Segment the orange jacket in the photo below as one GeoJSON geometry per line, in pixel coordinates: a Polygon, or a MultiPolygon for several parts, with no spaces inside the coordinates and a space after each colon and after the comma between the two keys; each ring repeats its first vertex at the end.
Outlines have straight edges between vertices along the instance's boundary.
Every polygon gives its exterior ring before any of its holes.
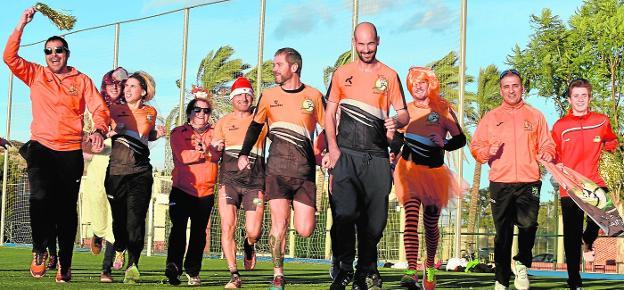
{"type": "Polygon", "coordinates": [[[506,183],[523,182],[533,182],[541,179],[537,160],[543,152],[555,157],[555,145],[550,135],[546,121],[542,113],[523,102],[515,106],[510,106],[504,103],[486,114],[479,123],[474,133],[470,147],[471,152],[477,162],[483,163],[487,162],[490,166],[489,181],[506,183]],[[500,140],[501,144],[498,154],[490,158],[489,154],[490,144],[500,140]]]}
{"type": "Polygon", "coordinates": [[[81,148],[83,121],[83,117],[85,110],[85,105],[91,113],[95,128],[99,129],[106,135],[110,121],[109,110],[90,78],[69,66],[70,71],[67,75],[60,77],[41,65],[29,62],[19,56],[18,52],[22,33],[18,30],[14,30],[7,42],[3,57],[4,61],[15,76],[22,80],[30,89],[30,96],[32,103],[31,139],[39,142],[43,145],[54,150],[61,151],[77,150],[81,148]]]}
{"type": "Polygon", "coordinates": [[[209,196],[213,194],[218,172],[218,162],[221,155],[211,144],[211,141],[214,129],[210,128],[203,134],[196,134],[191,126],[187,124],[172,129],[170,141],[172,151],[174,166],[172,174],[173,186],[192,196],[201,197],[209,196]],[[197,142],[201,142],[205,151],[201,152],[194,149],[197,142]]]}

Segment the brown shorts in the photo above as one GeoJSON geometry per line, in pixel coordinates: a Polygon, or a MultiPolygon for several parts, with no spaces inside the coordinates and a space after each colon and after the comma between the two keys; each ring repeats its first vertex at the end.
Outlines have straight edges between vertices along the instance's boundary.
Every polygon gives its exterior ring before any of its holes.
{"type": "Polygon", "coordinates": [[[286,199],[292,201],[297,201],[316,209],[316,187],[315,182],[309,180],[290,177],[277,175],[267,175],[265,183],[267,199],[269,200],[276,199],[286,199]]]}
{"type": "Polygon", "coordinates": [[[242,204],[242,208],[246,211],[255,211],[257,206],[258,205],[254,203],[254,199],[259,198],[258,193],[259,189],[249,189],[239,186],[225,184],[224,187],[226,203],[235,206],[240,209],[242,204]]]}

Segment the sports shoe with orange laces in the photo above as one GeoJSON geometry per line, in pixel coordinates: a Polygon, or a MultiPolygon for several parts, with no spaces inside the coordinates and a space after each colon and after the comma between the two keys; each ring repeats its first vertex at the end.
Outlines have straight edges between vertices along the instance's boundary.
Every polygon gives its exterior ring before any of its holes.
{"type": "Polygon", "coordinates": [[[30,271],[31,275],[35,278],[40,278],[44,276],[46,272],[47,268],[46,261],[48,257],[48,253],[46,252],[42,252],[44,253],[33,253],[33,258],[30,267],[30,271]]]}

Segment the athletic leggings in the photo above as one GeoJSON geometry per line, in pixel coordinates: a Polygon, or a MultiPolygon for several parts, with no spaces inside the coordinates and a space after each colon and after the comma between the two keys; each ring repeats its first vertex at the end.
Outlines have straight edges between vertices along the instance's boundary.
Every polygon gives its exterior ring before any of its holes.
{"type": "MultiPolygon", "coordinates": [[[[418,229],[419,214],[421,205],[421,201],[417,199],[411,199],[404,204],[406,219],[405,217],[404,243],[409,270],[416,270],[418,257],[419,241],[417,229],[418,229]]],[[[438,245],[440,233],[439,235],[438,221],[440,216],[440,208],[434,205],[424,205],[424,222],[427,253],[426,267],[433,267],[435,262],[435,257],[438,245]]]]}

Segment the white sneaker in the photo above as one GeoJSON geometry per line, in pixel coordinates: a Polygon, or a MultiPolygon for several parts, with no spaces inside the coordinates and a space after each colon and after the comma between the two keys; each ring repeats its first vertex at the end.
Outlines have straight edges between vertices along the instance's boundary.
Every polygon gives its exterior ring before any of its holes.
{"type": "Polygon", "coordinates": [[[497,281],[496,280],[494,290],[506,290],[509,288],[501,284],[497,281]]]}
{"type": "Polygon", "coordinates": [[[526,290],[530,288],[530,280],[529,282],[527,267],[524,265],[519,261],[515,261],[514,266],[515,269],[514,274],[515,272],[514,286],[519,290],[526,290]]]}

